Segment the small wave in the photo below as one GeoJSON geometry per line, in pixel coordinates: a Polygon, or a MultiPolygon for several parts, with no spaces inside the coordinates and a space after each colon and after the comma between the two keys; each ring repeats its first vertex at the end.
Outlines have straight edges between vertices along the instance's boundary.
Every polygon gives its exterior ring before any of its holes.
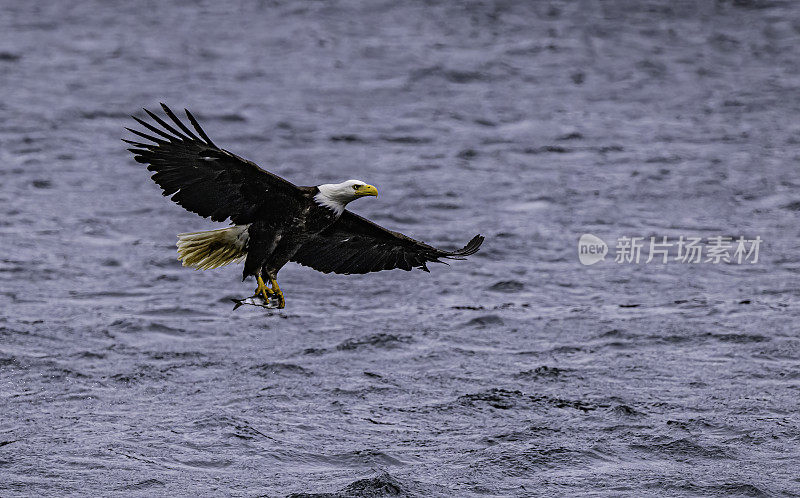
{"type": "Polygon", "coordinates": [[[515,378],[530,379],[530,378],[537,379],[545,379],[554,380],[562,377],[569,371],[556,367],[550,367],[543,365],[531,370],[521,371],[514,375],[515,378]]]}
{"type": "Polygon", "coordinates": [[[158,322],[127,319],[119,319],[111,323],[109,327],[112,331],[117,331],[127,333],[146,332],[177,336],[182,335],[185,331],[184,329],[171,327],[167,325],[158,322]]]}
{"type": "Polygon", "coordinates": [[[324,348],[307,348],[302,351],[303,356],[304,355],[310,355],[317,356],[322,355],[328,352],[328,349],[324,348]]]}
{"type": "Polygon", "coordinates": [[[725,483],[723,484],[698,487],[703,494],[725,496],[740,496],[763,497],[769,496],[773,493],[769,493],[754,485],[749,483],[725,483]]]}
{"type": "Polygon", "coordinates": [[[232,113],[211,114],[197,113],[196,118],[200,121],[212,121],[235,122],[243,122],[247,121],[246,117],[239,113],[231,112],[232,113]]]}
{"type": "Polygon", "coordinates": [[[163,369],[154,365],[139,365],[132,371],[124,371],[108,376],[109,379],[115,382],[125,384],[135,384],[140,383],[145,384],[157,381],[165,381],[168,377],[169,368],[163,369]]]}
{"type": "Polygon", "coordinates": [[[357,338],[351,338],[344,341],[335,348],[341,351],[348,351],[361,349],[365,347],[386,348],[393,348],[403,344],[411,343],[413,340],[412,336],[381,333],[357,338]]]}
{"type": "Polygon", "coordinates": [[[598,407],[606,405],[597,405],[579,400],[570,400],[558,398],[546,395],[527,395],[518,390],[508,390],[500,388],[494,388],[483,392],[466,394],[461,396],[457,399],[457,403],[463,406],[471,406],[478,407],[485,405],[494,408],[507,410],[513,408],[529,408],[536,405],[548,405],[557,408],[567,408],[574,409],[586,412],[596,410],[598,407]]]}
{"type": "Polygon", "coordinates": [[[783,209],[791,211],[800,211],[800,200],[796,201],[794,201],[789,203],[782,206],[780,207],[783,209]]]}
{"type": "Polygon", "coordinates": [[[340,134],[338,135],[333,135],[329,137],[329,140],[333,142],[359,143],[363,143],[369,141],[363,137],[359,135],[353,134],[340,134]]]}
{"type": "Polygon", "coordinates": [[[503,409],[508,409],[513,407],[524,398],[523,392],[517,390],[513,391],[495,388],[484,392],[462,395],[457,400],[463,404],[470,405],[476,405],[485,404],[494,408],[503,409]]]}
{"type": "Polygon", "coordinates": [[[157,351],[153,352],[144,353],[150,358],[156,360],[181,360],[205,358],[207,356],[201,352],[193,351],[157,351]]]}
{"type": "Polygon", "coordinates": [[[716,459],[725,459],[731,457],[724,448],[714,445],[702,445],[687,438],[683,438],[663,443],[659,443],[647,445],[637,444],[632,447],[655,453],[662,453],[680,457],[698,457],[716,459]]]}
{"type": "Polygon", "coordinates": [[[489,291],[508,293],[513,293],[517,292],[522,291],[525,287],[524,283],[514,280],[507,280],[505,281],[499,281],[489,287],[489,291]]]}
{"type": "Polygon", "coordinates": [[[542,469],[583,467],[587,468],[595,462],[601,459],[596,452],[573,449],[568,447],[533,447],[509,454],[502,451],[502,447],[493,447],[486,450],[486,455],[470,466],[475,468],[484,467],[502,467],[510,476],[519,477],[528,477],[534,472],[542,469]]]}
{"type": "Polygon", "coordinates": [[[564,345],[566,346],[560,346],[552,348],[550,351],[553,354],[575,354],[584,351],[584,349],[578,346],[564,345]]]}
{"type": "Polygon", "coordinates": [[[229,467],[233,462],[230,460],[225,459],[215,460],[182,460],[176,459],[175,461],[185,466],[197,469],[219,469],[229,467]]]}
{"type": "Polygon", "coordinates": [[[383,473],[376,477],[358,480],[350,484],[341,491],[344,496],[383,496],[392,495],[397,496],[410,495],[401,482],[387,473],[383,473]]]}
{"type": "Polygon", "coordinates": [[[120,491],[136,491],[145,490],[157,487],[161,487],[165,486],[165,483],[157,479],[148,479],[134,484],[126,485],[114,489],[120,491]]]}
{"type": "Polygon", "coordinates": [[[101,119],[117,119],[119,120],[128,119],[130,115],[128,112],[121,111],[103,110],[86,110],[80,112],[80,117],[84,119],[90,120],[101,119]]]}
{"type": "Polygon", "coordinates": [[[274,362],[276,363],[264,363],[250,367],[250,369],[260,376],[265,377],[280,375],[295,375],[310,376],[314,375],[313,371],[307,369],[298,365],[286,363],[274,362]]]}
{"type": "Polygon", "coordinates": [[[546,154],[554,153],[561,154],[569,153],[573,152],[573,149],[561,146],[553,145],[544,145],[546,146],[534,147],[529,147],[522,150],[522,153],[531,155],[546,154]]]}
{"type": "Polygon", "coordinates": [[[557,138],[557,140],[563,141],[564,140],[577,140],[582,139],[585,137],[579,132],[571,132],[557,138]]]}
{"type": "Polygon", "coordinates": [[[461,151],[457,154],[457,158],[462,159],[468,160],[474,158],[480,154],[476,150],[469,148],[470,149],[465,149],[461,151]]]}
{"type": "Polygon", "coordinates": [[[0,368],[6,368],[10,367],[19,368],[22,366],[17,358],[13,356],[4,356],[0,358],[0,368]]]}
{"type": "Polygon", "coordinates": [[[439,65],[416,69],[411,72],[409,79],[412,83],[418,81],[428,78],[440,78],[449,82],[461,84],[483,81],[491,79],[491,76],[487,73],[479,71],[456,69],[449,69],[439,65]]]}
{"type": "Polygon", "coordinates": [[[492,326],[498,326],[504,324],[502,318],[497,315],[484,315],[472,319],[465,323],[464,326],[469,327],[480,327],[480,328],[492,326]]]}
{"type": "Polygon", "coordinates": [[[31,184],[34,188],[41,189],[49,189],[53,187],[53,185],[52,181],[45,179],[38,179],[32,181],[31,184]]]}
{"type": "Polygon", "coordinates": [[[380,139],[386,142],[392,143],[411,144],[426,144],[431,143],[434,141],[432,137],[414,136],[381,136],[380,139]]]}
{"type": "Polygon", "coordinates": [[[417,491],[411,487],[400,481],[385,471],[375,477],[360,479],[353,482],[335,493],[294,493],[288,496],[291,498],[321,498],[368,497],[375,498],[388,496],[409,497],[418,495],[417,491]]]}
{"type": "Polygon", "coordinates": [[[366,466],[376,467],[387,466],[401,466],[406,464],[401,460],[384,452],[373,449],[360,450],[350,451],[325,457],[324,460],[332,465],[345,467],[362,468],[366,466]]]}
{"type": "Polygon", "coordinates": [[[759,334],[740,334],[736,333],[730,334],[719,334],[709,333],[710,336],[722,342],[741,343],[757,343],[770,341],[770,338],[759,334]]]}
{"type": "Polygon", "coordinates": [[[616,415],[623,417],[637,417],[642,416],[645,414],[638,411],[627,405],[623,404],[620,404],[610,409],[610,412],[616,415]]]}
{"type": "Polygon", "coordinates": [[[15,62],[21,59],[23,57],[19,54],[5,51],[0,51],[0,61],[5,62],[15,62]]]}
{"type": "Polygon", "coordinates": [[[432,209],[447,210],[457,210],[463,208],[460,205],[451,203],[441,202],[432,203],[427,205],[427,207],[432,209]]]}

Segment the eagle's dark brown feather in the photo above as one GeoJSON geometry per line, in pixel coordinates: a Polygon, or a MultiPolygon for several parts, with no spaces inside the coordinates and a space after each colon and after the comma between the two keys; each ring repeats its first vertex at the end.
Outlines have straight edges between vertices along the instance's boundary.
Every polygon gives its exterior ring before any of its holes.
{"type": "Polygon", "coordinates": [[[337,221],[324,231],[314,236],[297,250],[292,261],[325,273],[360,274],[384,270],[397,269],[410,270],[416,267],[428,272],[427,262],[444,262],[440,259],[462,259],[477,252],[484,239],[480,234],[476,236],[464,247],[454,251],[447,251],[438,249],[397,232],[391,231],[349,211],[345,211],[337,221]]]}
{"type": "Polygon", "coordinates": [[[182,133],[151,112],[145,111],[163,130],[134,116],[137,122],[159,137],[128,128],[133,133],[153,143],[146,143],[124,140],[135,147],[128,150],[134,153],[136,161],[147,164],[153,180],[162,188],[164,194],[189,211],[216,221],[230,220],[236,224],[246,224],[271,216],[280,216],[282,212],[281,206],[298,200],[303,193],[291,183],[260,168],[255,164],[216,146],[208,137],[191,114],[186,110],[187,117],[201,139],[184,125],[168,107],[162,104],[166,115],[181,129],[182,133]]]}

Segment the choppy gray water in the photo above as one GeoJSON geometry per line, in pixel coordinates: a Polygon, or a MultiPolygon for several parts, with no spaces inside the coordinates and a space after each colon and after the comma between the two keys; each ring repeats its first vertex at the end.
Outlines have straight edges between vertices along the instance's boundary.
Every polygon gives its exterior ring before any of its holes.
{"type": "Polygon", "coordinates": [[[0,495],[285,495],[298,492],[353,495],[490,496],[554,494],[787,495],[800,493],[798,283],[800,7],[786,0],[694,2],[230,2],[2,2],[0,39],[0,495]],[[361,178],[380,187],[381,198],[358,201],[352,208],[380,223],[443,247],[456,247],[478,232],[488,236],[482,251],[468,261],[433,267],[432,274],[392,272],[362,276],[326,276],[292,265],[280,273],[288,308],[275,314],[251,307],[232,312],[230,298],[248,296],[254,284],[239,282],[240,268],[195,273],[175,261],[175,233],[216,227],[163,198],[119,140],[139,107],[161,102],[192,109],[217,143],[303,185],[361,178]],[[612,243],[618,236],[759,236],[764,240],[758,264],[615,264],[612,258],[587,268],[577,262],[577,239],[588,232],[612,243]]]}

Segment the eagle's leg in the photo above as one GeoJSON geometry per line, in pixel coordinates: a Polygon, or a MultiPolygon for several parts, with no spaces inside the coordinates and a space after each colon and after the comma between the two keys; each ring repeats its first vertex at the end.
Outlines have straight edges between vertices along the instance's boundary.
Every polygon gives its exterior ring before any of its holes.
{"type": "Polygon", "coordinates": [[[258,282],[258,286],[256,290],[254,295],[262,295],[265,301],[269,302],[270,296],[274,294],[274,292],[266,286],[260,274],[255,276],[258,282]]]}
{"type": "Polygon", "coordinates": [[[272,288],[271,291],[273,294],[277,296],[279,302],[278,304],[278,308],[285,308],[285,301],[284,296],[281,290],[275,277],[271,275],[269,277],[269,281],[272,288]]]}

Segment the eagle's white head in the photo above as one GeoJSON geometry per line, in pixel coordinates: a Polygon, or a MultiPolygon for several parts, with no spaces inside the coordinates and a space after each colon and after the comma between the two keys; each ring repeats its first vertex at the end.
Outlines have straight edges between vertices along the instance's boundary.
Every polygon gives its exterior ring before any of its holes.
{"type": "Polygon", "coordinates": [[[318,186],[319,192],[315,196],[315,201],[319,204],[329,208],[334,211],[337,215],[341,215],[348,203],[360,197],[369,196],[378,196],[377,188],[359,180],[349,180],[338,184],[324,184],[318,186]]]}

